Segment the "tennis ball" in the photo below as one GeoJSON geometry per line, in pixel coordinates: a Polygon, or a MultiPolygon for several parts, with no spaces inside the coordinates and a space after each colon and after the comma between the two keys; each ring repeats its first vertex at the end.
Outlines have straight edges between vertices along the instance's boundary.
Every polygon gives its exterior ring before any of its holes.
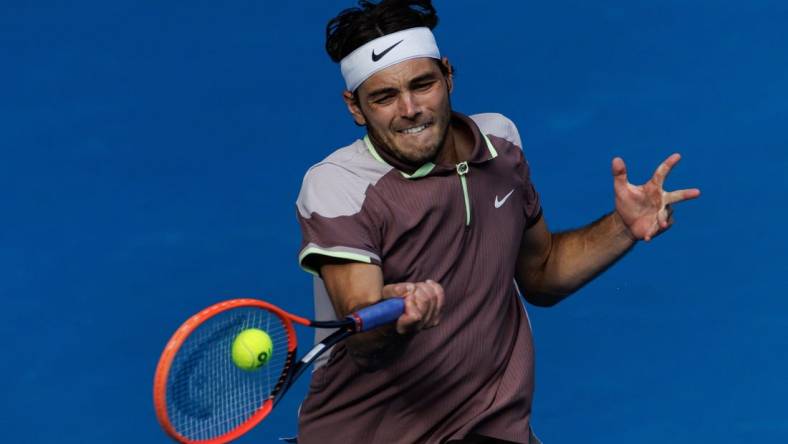
{"type": "Polygon", "coordinates": [[[255,370],[266,364],[272,355],[273,351],[273,344],[271,338],[265,331],[254,328],[244,330],[237,335],[233,342],[231,353],[233,363],[240,368],[244,370],[251,371],[255,370]]]}

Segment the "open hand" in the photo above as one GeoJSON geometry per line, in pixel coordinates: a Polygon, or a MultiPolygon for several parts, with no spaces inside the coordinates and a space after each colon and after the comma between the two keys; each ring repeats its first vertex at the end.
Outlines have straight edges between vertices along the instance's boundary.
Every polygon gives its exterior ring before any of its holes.
{"type": "Polygon", "coordinates": [[[616,210],[629,230],[635,240],[643,239],[649,241],[662,232],[668,229],[674,223],[672,204],[699,197],[701,191],[696,188],[668,192],[663,189],[664,181],[671,170],[682,158],[677,152],[661,163],[650,180],[642,186],[636,186],[628,182],[625,165],[623,159],[617,157],[612,160],[612,173],[614,177],[614,185],[616,210]]]}
{"type": "Polygon", "coordinates": [[[396,329],[398,333],[403,334],[414,333],[420,330],[433,327],[439,324],[444,300],[444,291],[441,285],[431,280],[423,282],[413,283],[407,282],[387,285],[383,287],[382,298],[400,297],[404,298],[405,310],[396,323],[396,329]]]}

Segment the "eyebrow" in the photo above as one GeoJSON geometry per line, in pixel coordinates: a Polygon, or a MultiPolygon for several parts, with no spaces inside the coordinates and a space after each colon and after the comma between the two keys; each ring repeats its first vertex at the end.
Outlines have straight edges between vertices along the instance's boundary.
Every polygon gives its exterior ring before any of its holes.
{"type": "Polygon", "coordinates": [[[368,99],[372,99],[373,100],[378,97],[384,95],[389,94],[393,94],[398,92],[398,88],[389,87],[385,87],[380,89],[375,90],[368,94],[368,99]]]}
{"type": "MultiPolygon", "coordinates": [[[[373,100],[378,97],[388,94],[395,94],[400,91],[396,88],[390,87],[385,87],[373,91],[368,94],[368,99],[373,100]]],[[[409,86],[430,80],[433,80],[437,78],[436,74],[432,73],[425,73],[410,80],[408,83],[409,86]]]]}
{"type": "Polygon", "coordinates": [[[421,75],[409,81],[409,85],[412,85],[424,82],[429,80],[433,80],[437,79],[437,75],[434,73],[427,73],[422,75],[421,75]]]}

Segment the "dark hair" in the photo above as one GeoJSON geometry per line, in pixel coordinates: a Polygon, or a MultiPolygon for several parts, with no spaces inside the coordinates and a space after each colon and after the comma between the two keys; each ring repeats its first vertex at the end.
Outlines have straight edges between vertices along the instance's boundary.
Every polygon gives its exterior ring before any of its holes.
{"type": "Polygon", "coordinates": [[[438,23],[437,13],[430,0],[383,0],[377,3],[365,0],[360,0],[357,7],[345,9],[328,22],[326,29],[326,50],[331,59],[335,62],[339,62],[346,56],[359,47],[379,37],[399,31],[416,27],[427,27],[432,30],[438,23]]]}

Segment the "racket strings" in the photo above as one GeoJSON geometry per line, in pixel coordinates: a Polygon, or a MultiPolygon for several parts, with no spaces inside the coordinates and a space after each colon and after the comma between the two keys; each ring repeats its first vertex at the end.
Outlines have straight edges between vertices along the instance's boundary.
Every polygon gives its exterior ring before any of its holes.
{"type": "Polygon", "coordinates": [[[225,434],[241,426],[259,410],[274,391],[288,362],[288,335],[284,323],[276,314],[260,308],[242,307],[229,310],[208,319],[185,340],[173,361],[167,383],[167,410],[170,421],[178,433],[191,440],[212,439],[225,434]],[[250,328],[255,328],[265,331],[270,336],[273,346],[273,351],[267,363],[258,369],[250,371],[240,369],[232,362],[231,351],[233,341],[240,332],[250,328]]]}

